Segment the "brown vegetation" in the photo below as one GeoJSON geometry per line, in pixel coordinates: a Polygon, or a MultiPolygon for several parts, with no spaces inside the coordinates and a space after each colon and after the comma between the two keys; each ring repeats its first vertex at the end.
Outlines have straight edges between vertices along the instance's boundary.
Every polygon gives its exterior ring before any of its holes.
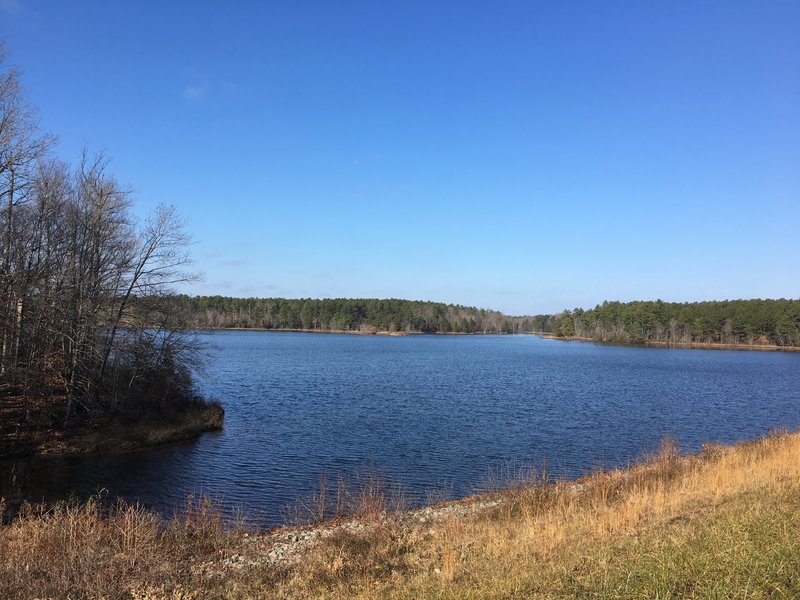
{"type": "Polygon", "coordinates": [[[187,435],[198,426],[191,421],[206,420],[211,426],[222,412],[195,399],[191,369],[197,366],[199,348],[170,301],[172,285],[192,279],[186,247],[189,240],[173,207],[161,206],[143,222],[132,214],[131,192],[119,184],[108,170],[109,159],[83,152],[76,169],[48,155],[55,139],[38,131],[36,112],[26,99],[18,70],[5,62],[5,48],[0,41],[0,455],[63,447],[68,451],[101,448],[135,422],[149,430],[147,441],[139,434],[121,444],[148,444],[187,435]],[[113,429],[97,433],[95,443],[86,436],[88,429],[113,429]]]}
{"type": "Polygon", "coordinates": [[[579,481],[549,484],[538,478],[533,484],[518,486],[492,500],[473,499],[474,510],[460,511],[443,509],[384,515],[381,510],[368,512],[371,518],[341,524],[265,533],[246,532],[223,523],[218,508],[208,501],[190,502],[182,518],[166,522],[141,508],[121,504],[105,510],[97,503],[26,509],[21,516],[0,530],[0,598],[376,598],[544,598],[567,597],[620,598],[797,597],[800,592],[800,434],[781,434],[733,447],[711,446],[697,456],[680,457],[671,443],[640,466],[597,474],[579,481]],[[278,544],[296,549],[282,560],[276,560],[278,544]]]}
{"type": "Polygon", "coordinates": [[[199,398],[185,399],[180,403],[156,408],[152,407],[146,412],[121,412],[111,415],[96,416],[92,419],[74,420],[66,426],[61,420],[64,403],[58,397],[45,399],[24,397],[11,397],[0,400],[0,458],[15,456],[40,455],[72,455],[98,453],[116,453],[157,446],[192,439],[204,432],[222,430],[224,423],[224,410],[219,402],[209,402],[199,398]]]}

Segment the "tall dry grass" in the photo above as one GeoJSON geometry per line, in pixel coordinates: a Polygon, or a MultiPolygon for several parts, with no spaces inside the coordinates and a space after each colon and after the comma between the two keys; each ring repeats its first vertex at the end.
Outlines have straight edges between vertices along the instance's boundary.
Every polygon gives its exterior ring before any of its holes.
{"type": "Polygon", "coordinates": [[[362,528],[339,528],[301,555],[298,562],[273,565],[263,559],[270,549],[265,537],[228,529],[220,518],[218,508],[204,499],[190,502],[182,518],[167,523],[141,508],[122,504],[103,510],[95,500],[83,505],[63,504],[44,509],[26,508],[21,516],[0,529],[0,598],[320,598],[552,598],[575,597],[600,598],[800,598],[800,434],[781,434],[733,447],[712,446],[696,456],[682,457],[667,439],[659,452],[641,465],[597,474],[575,482],[550,483],[541,475],[500,495],[503,501],[494,509],[424,522],[385,518],[386,489],[377,484],[365,486],[364,515],[381,515],[362,528]]]}
{"type": "Polygon", "coordinates": [[[189,499],[184,514],[170,522],[139,506],[120,502],[106,507],[95,497],[84,503],[62,502],[49,506],[24,505],[19,515],[0,529],[0,598],[133,598],[153,596],[154,581],[169,598],[174,590],[181,597],[191,597],[189,585],[202,587],[203,578],[190,576],[196,561],[219,553],[239,532],[224,523],[218,506],[207,499],[189,499]]]}
{"type": "Polygon", "coordinates": [[[800,436],[783,433],[731,448],[715,446],[696,456],[680,457],[675,446],[667,440],[659,453],[643,465],[599,474],[580,482],[515,490],[506,504],[492,515],[450,522],[422,551],[433,571],[413,574],[400,589],[384,590],[391,597],[481,598],[502,597],[700,597],[800,597],[800,436]]]}
{"type": "Polygon", "coordinates": [[[402,486],[390,480],[384,472],[371,468],[363,470],[357,470],[350,479],[340,473],[337,477],[333,484],[325,473],[319,477],[317,492],[304,496],[300,496],[284,512],[284,518],[287,523],[294,525],[303,525],[316,524],[344,518],[353,518],[375,522],[390,513],[395,513],[406,509],[409,505],[408,497],[402,486]]]}

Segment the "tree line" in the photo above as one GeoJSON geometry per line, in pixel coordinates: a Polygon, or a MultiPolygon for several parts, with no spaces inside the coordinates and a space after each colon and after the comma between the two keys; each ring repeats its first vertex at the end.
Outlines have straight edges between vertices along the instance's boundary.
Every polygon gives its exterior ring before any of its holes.
{"type": "Polygon", "coordinates": [[[685,303],[673,303],[660,301],[604,302],[592,309],[575,308],[558,314],[523,316],[509,316],[497,311],[435,302],[392,299],[320,299],[240,298],[220,296],[180,296],[175,297],[175,313],[181,313],[187,325],[194,328],[254,328],[272,330],[288,330],[423,333],[547,333],[566,338],[576,337],[601,341],[632,344],[662,343],[669,344],[710,343],[756,345],[800,346],[800,300],[732,300],[685,303]]]}
{"type": "Polygon", "coordinates": [[[239,298],[219,296],[182,296],[175,299],[188,324],[196,328],[221,328],[298,329],[314,331],[393,332],[406,333],[519,333],[533,330],[533,318],[511,317],[495,311],[435,302],[391,299],[305,299],[263,298],[239,298]]]}
{"type": "Polygon", "coordinates": [[[611,342],[632,343],[657,343],[674,344],[707,343],[789,346],[800,346],[800,300],[751,299],[682,303],[673,303],[660,301],[604,302],[593,309],[584,310],[579,308],[565,311],[560,315],[551,319],[548,325],[550,331],[561,337],[579,337],[611,342]]]}
{"type": "Polygon", "coordinates": [[[37,398],[55,406],[63,424],[79,416],[100,416],[123,411],[139,411],[191,401],[193,395],[190,368],[196,354],[194,344],[175,320],[169,300],[171,285],[191,278],[187,271],[186,236],[173,209],[164,205],[142,223],[131,212],[131,194],[109,172],[107,158],[84,152],[74,167],[51,156],[55,139],[39,130],[35,111],[24,96],[19,71],[6,65],[4,48],[0,45],[0,402],[22,398],[31,403],[37,398]]]}

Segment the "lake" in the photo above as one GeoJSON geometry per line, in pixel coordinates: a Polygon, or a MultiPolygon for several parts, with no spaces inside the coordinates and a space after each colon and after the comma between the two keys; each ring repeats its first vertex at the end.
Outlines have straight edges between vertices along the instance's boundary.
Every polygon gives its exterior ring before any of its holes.
{"type": "Polygon", "coordinates": [[[107,457],[34,459],[1,466],[0,495],[23,494],[33,500],[104,494],[139,501],[166,514],[183,505],[188,494],[205,493],[241,510],[258,525],[276,525],[284,519],[286,506],[316,490],[321,474],[350,476],[366,468],[383,472],[417,502],[445,494],[458,497],[486,487],[499,473],[520,465],[544,465],[554,476],[574,478],[599,466],[621,466],[656,448],[665,434],[675,437],[686,451],[699,449],[704,442],[731,443],[756,437],[776,428],[796,429],[800,423],[800,353],[641,348],[549,340],[530,335],[502,336],[460,336],[428,335],[396,337],[276,332],[227,331],[198,334],[209,347],[208,367],[197,383],[204,395],[221,400],[227,413],[223,432],[205,435],[195,442],[144,452],[107,457]]]}

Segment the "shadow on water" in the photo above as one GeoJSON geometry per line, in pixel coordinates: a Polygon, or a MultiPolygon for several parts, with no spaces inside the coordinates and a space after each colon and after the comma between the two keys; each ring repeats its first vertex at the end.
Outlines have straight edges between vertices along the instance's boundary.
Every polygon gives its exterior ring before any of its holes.
{"type": "MultiPolygon", "coordinates": [[[[92,496],[111,502],[121,498],[131,502],[140,502],[155,507],[166,516],[181,510],[189,492],[170,492],[170,486],[183,479],[182,474],[188,466],[186,459],[191,456],[198,440],[191,440],[158,447],[116,454],[83,456],[14,457],[0,460],[0,498],[5,501],[6,519],[16,514],[23,503],[50,503],[62,500],[85,500],[92,496]],[[159,502],[153,503],[152,498],[161,498],[159,502]],[[168,498],[175,498],[171,505],[168,498]]],[[[211,442],[219,432],[203,433],[211,442]]]]}

